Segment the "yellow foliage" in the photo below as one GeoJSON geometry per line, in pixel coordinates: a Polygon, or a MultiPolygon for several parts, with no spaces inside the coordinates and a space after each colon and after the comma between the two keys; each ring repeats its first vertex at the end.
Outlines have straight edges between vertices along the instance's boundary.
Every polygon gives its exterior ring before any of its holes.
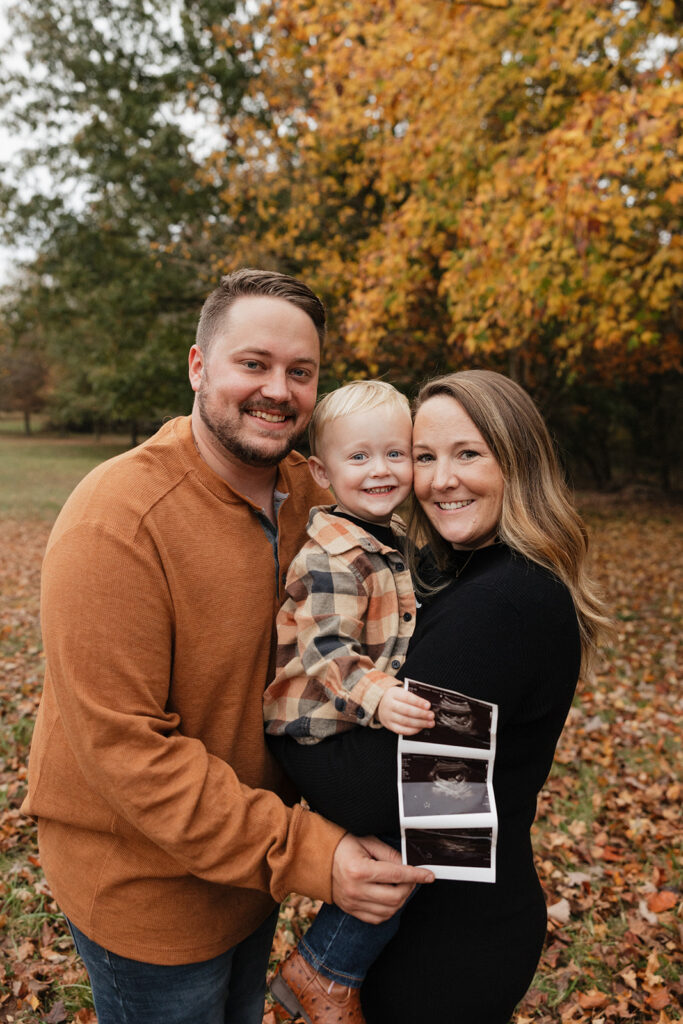
{"type": "Polygon", "coordinates": [[[339,367],[410,376],[485,355],[494,364],[514,350],[541,367],[550,361],[556,371],[639,372],[643,364],[633,356],[633,337],[645,342],[653,369],[677,362],[676,343],[654,344],[653,339],[677,337],[671,327],[680,312],[681,161],[682,57],[650,45],[659,36],[672,37],[673,4],[644,5],[634,21],[619,4],[549,0],[484,4],[351,0],[275,0],[261,9],[265,71],[254,80],[254,111],[267,111],[272,129],[260,114],[240,115],[235,150],[246,161],[221,192],[235,229],[233,253],[290,269],[294,265],[334,303],[332,344],[339,367]]]}

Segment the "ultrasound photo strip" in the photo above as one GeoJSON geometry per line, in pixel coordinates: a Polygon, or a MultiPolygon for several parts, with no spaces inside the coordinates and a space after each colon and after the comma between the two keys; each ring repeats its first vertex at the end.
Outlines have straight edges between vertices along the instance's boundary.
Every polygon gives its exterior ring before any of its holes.
{"type": "Polygon", "coordinates": [[[495,755],[498,706],[461,693],[406,679],[403,686],[430,701],[435,716],[435,726],[412,737],[398,737],[398,787],[403,863],[428,866],[438,878],[495,882],[495,860],[498,825],[492,781],[495,755]]]}

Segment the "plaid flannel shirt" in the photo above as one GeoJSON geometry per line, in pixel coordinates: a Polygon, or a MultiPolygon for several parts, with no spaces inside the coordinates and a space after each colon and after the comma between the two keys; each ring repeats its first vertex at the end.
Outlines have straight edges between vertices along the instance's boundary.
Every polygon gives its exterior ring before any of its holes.
{"type": "MultiPolygon", "coordinates": [[[[277,617],[277,675],[264,694],[264,715],[267,733],[289,735],[308,745],[359,724],[380,727],[373,717],[384,691],[396,683],[393,676],[402,665],[414,627],[416,604],[410,575],[400,551],[386,546],[354,524],[321,508],[312,508],[307,529],[309,539],[291,563],[286,584],[287,597],[277,617]]],[[[403,522],[395,515],[391,524],[394,531],[403,531],[403,522]]]]}

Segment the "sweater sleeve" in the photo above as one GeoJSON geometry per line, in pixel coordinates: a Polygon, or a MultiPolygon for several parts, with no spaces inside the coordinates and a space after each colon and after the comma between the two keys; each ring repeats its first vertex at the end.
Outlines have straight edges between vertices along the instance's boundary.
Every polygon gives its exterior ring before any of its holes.
{"type": "MultiPolygon", "coordinates": [[[[225,760],[211,754],[200,739],[182,733],[183,724],[173,702],[174,607],[161,560],[152,543],[137,543],[100,527],[81,524],[63,533],[48,551],[43,571],[42,618],[50,687],[59,710],[56,720],[89,789],[84,794],[87,827],[125,835],[134,829],[168,854],[187,871],[212,882],[270,892],[277,901],[293,890],[330,901],[332,857],[344,831],[300,807],[289,808],[271,791],[246,787],[225,760]]],[[[72,803],[66,812],[73,818],[72,803]]]]}

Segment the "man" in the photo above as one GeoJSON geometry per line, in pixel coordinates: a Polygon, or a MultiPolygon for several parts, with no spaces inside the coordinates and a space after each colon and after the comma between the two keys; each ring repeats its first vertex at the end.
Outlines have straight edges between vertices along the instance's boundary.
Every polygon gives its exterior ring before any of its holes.
{"type": "Polygon", "coordinates": [[[321,302],[305,285],[284,275],[248,270],[227,276],[205,304],[188,364],[195,399],[192,416],[172,420],[139,448],[97,467],[74,491],[53,528],[44,562],[42,612],[47,671],[32,750],[25,812],[37,816],[42,864],[90,974],[99,1024],[261,1024],[265,973],[275,922],[274,902],[295,891],[336,903],[368,922],[385,919],[403,902],[413,884],[432,875],[397,864],[395,854],[376,839],[360,841],[300,806],[288,807],[276,794],[283,782],[263,743],[261,699],[272,672],[272,630],[288,563],[303,541],[309,507],[327,496],[311,482],[305,460],[292,451],[314,408],[325,315],[321,302]]]}

